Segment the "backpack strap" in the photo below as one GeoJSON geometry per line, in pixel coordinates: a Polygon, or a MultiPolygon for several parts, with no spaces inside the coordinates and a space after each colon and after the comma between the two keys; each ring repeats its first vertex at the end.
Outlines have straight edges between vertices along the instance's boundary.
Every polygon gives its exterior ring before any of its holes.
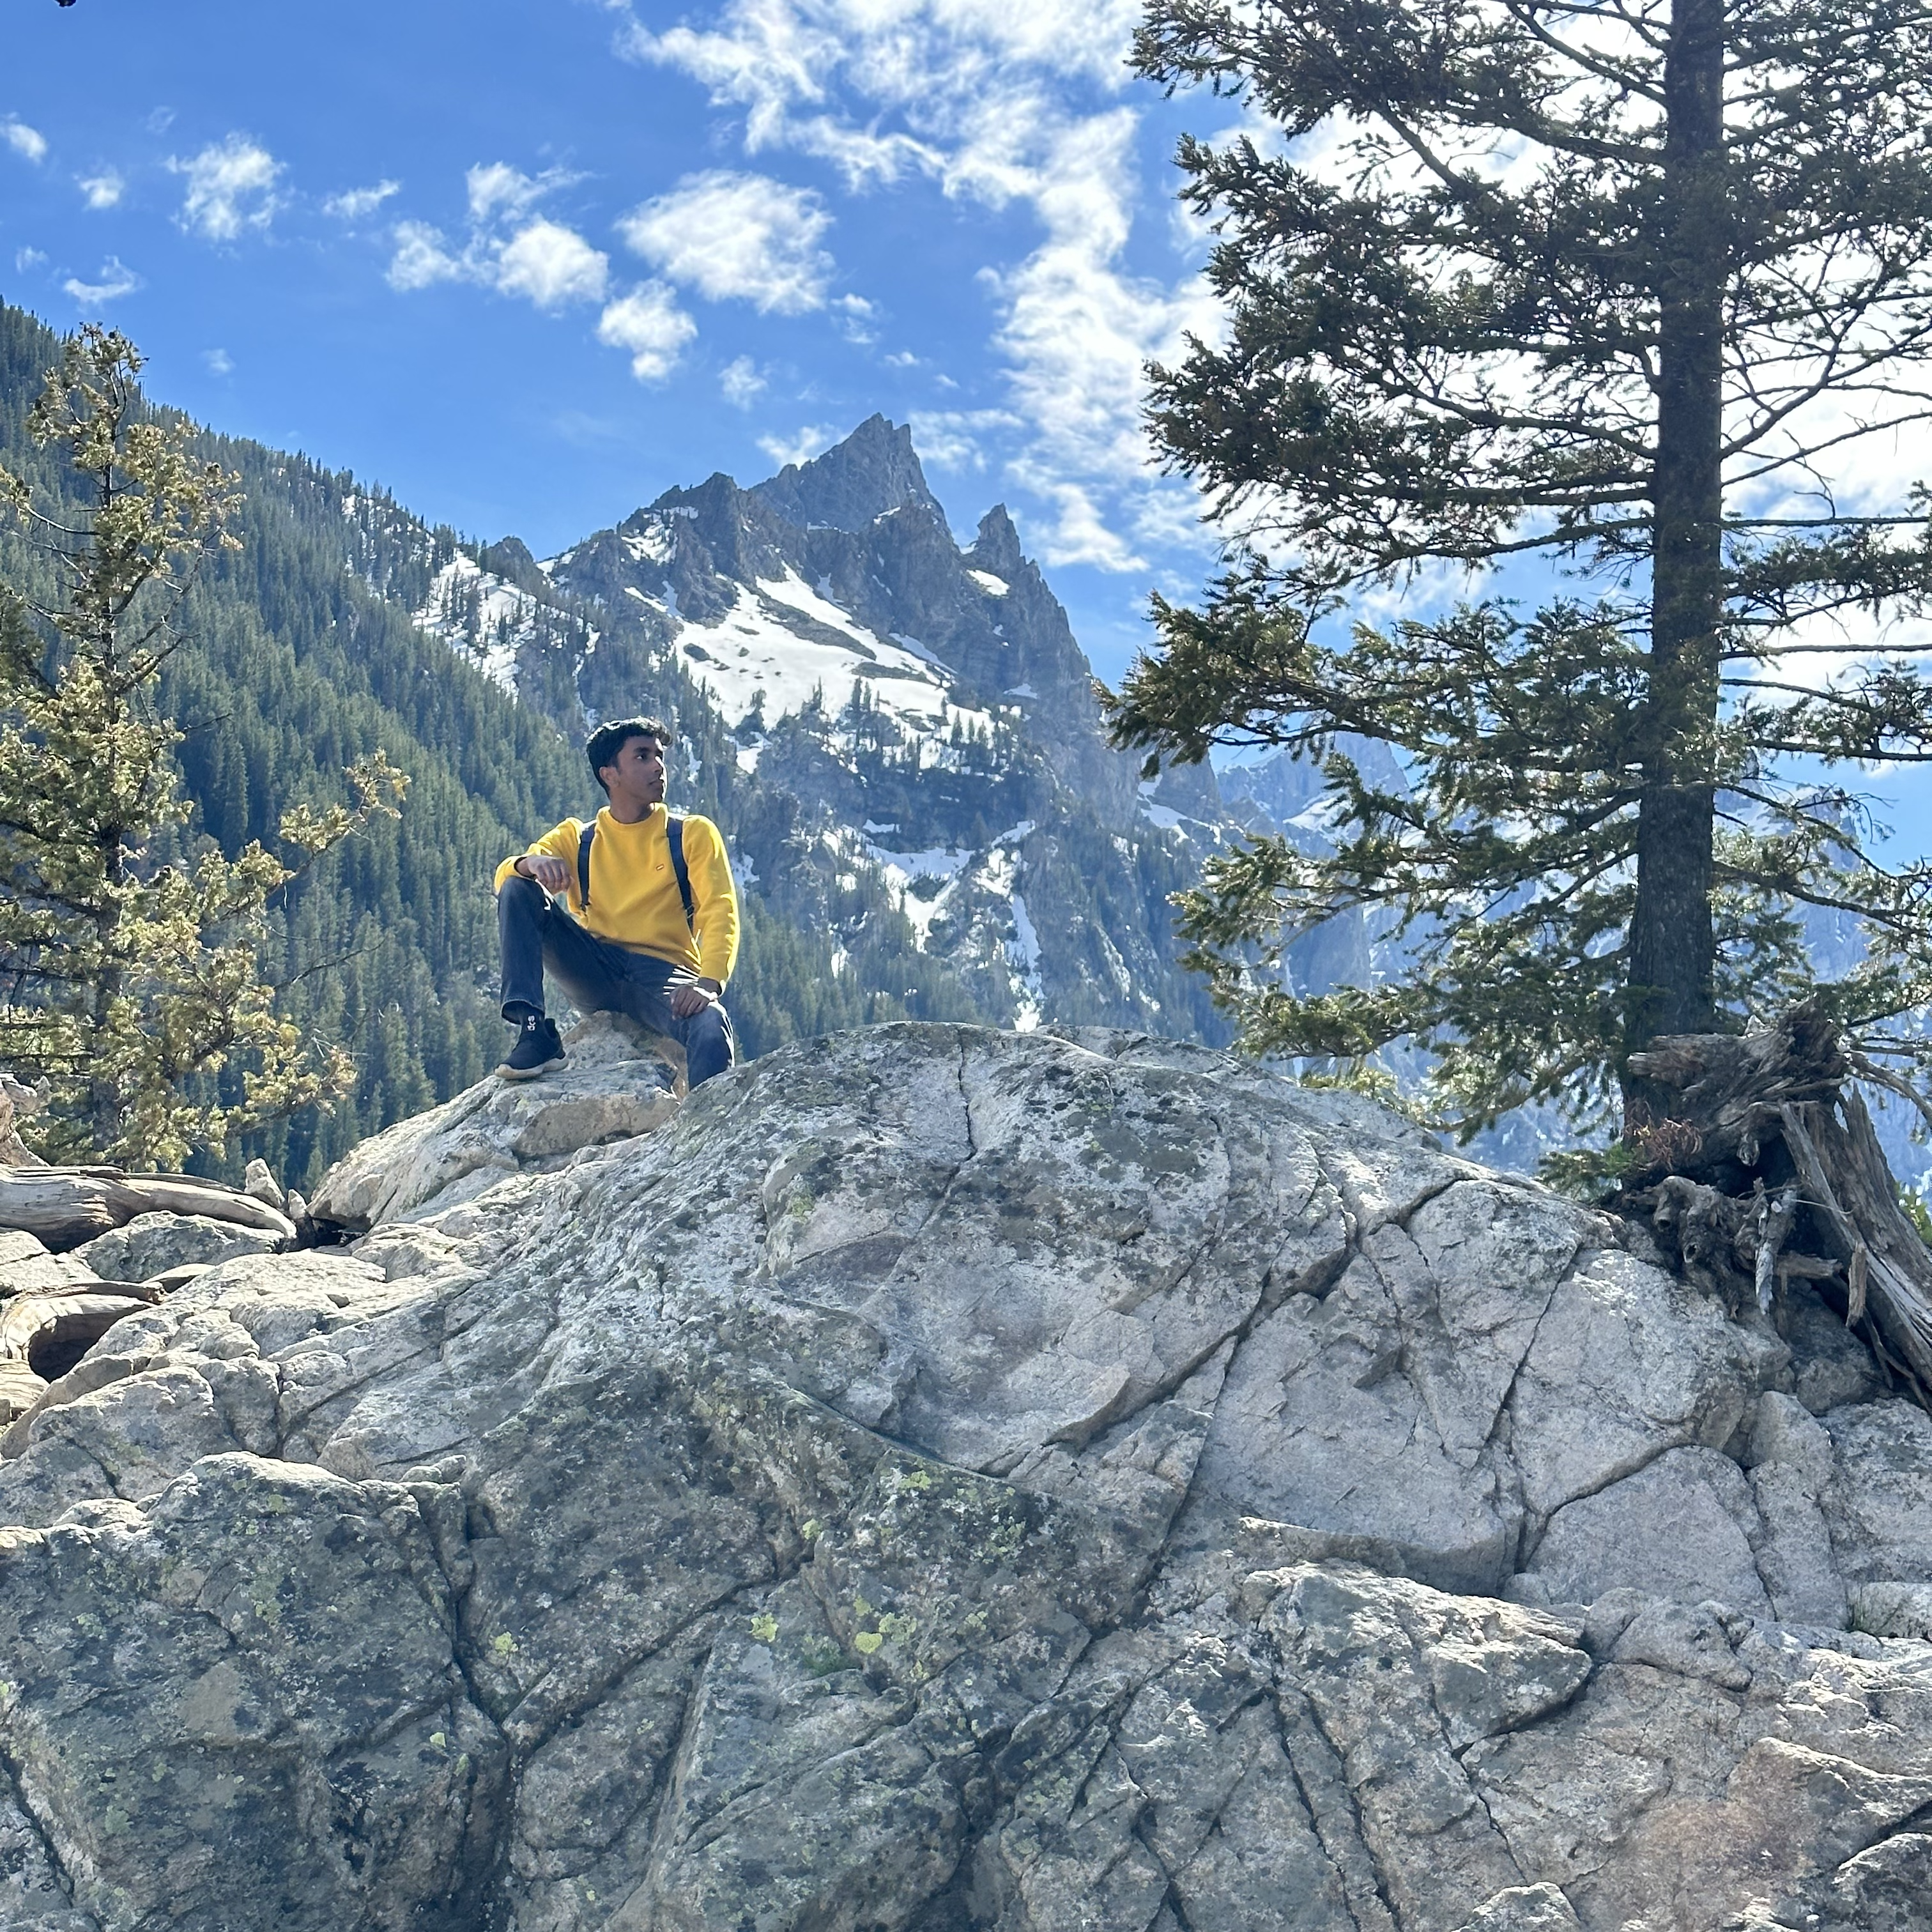
{"type": "Polygon", "coordinates": [[[590,821],[580,823],[580,833],[577,856],[577,863],[580,904],[586,914],[590,905],[590,855],[597,826],[594,817],[590,821]]]}
{"type": "Polygon", "coordinates": [[[695,932],[694,904],[683,845],[684,818],[681,814],[668,813],[666,832],[668,848],[688,927],[695,932]]]}
{"type": "MultiPolygon", "coordinates": [[[[684,818],[681,814],[668,813],[666,830],[668,850],[688,927],[695,931],[695,906],[683,844],[684,818]]],[[[577,862],[580,903],[586,914],[590,907],[590,856],[596,829],[596,820],[580,823],[577,862]]]]}

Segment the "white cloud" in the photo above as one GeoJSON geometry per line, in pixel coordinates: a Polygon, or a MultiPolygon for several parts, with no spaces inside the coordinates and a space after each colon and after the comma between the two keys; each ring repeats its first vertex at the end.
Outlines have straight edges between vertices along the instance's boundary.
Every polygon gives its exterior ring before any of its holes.
{"type": "Polygon", "coordinates": [[[571,302],[602,300],[608,279],[608,260],[570,229],[545,219],[538,219],[521,230],[506,243],[495,257],[495,286],[503,293],[525,296],[542,309],[554,309],[571,302]]]}
{"type": "Polygon", "coordinates": [[[831,305],[842,317],[842,332],[848,340],[861,346],[873,346],[878,340],[877,332],[868,326],[878,311],[874,304],[856,295],[848,294],[835,298],[831,305]]]}
{"type": "Polygon", "coordinates": [[[562,170],[550,170],[535,178],[527,176],[507,164],[499,162],[471,166],[466,176],[470,215],[474,223],[485,224],[500,216],[512,220],[520,218],[544,196],[580,178],[562,170]]]}
{"type": "Polygon", "coordinates": [[[396,246],[386,278],[392,288],[405,292],[420,290],[441,281],[464,278],[464,262],[447,252],[441,232],[428,224],[415,221],[398,223],[392,235],[396,246]]]}
{"type": "Polygon", "coordinates": [[[726,400],[739,409],[748,409],[756,398],[767,386],[766,378],[759,372],[752,358],[742,355],[726,366],[720,375],[720,388],[726,400]]]}
{"type": "Polygon", "coordinates": [[[817,194],[761,176],[713,170],[684,178],[670,191],[640,206],[617,224],[627,245],[675,281],[692,286],[709,300],[744,299],[764,313],[797,314],[824,307],[828,299],[827,281],[834,264],[818,244],[832,220],[817,194]]]}
{"type": "Polygon", "coordinates": [[[202,360],[209,373],[218,377],[232,374],[234,366],[233,361],[224,348],[216,347],[202,352],[202,360]]]}
{"type": "Polygon", "coordinates": [[[646,283],[605,307],[596,328],[598,340],[607,345],[631,351],[632,373],[641,381],[661,381],[671,372],[682,349],[698,333],[694,320],[676,307],[673,292],[660,284],[646,283]]]}
{"type": "Polygon", "coordinates": [[[0,139],[16,153],[32,163],[39,164],[46,154],[49,145],[45,137],[33,128],[11,116],[0,122],[0,139]]]}
{"type": "Polygon", "coordinates": [[[401,184],[398,181],[386,178],[373,186],[345,190],[326,198],[322,204],[323,213],[337,219],[352,221],[365,218],[400,190],[401,184]]]}
{"type": "MultiPolygon", "coordinates": [[[[1198,237],[1172,229],[1166,196],[1142,182],[1136,145],[1142,110],[1118,98],[1133,79],[1125,62],[1141,0],[724,0],[702,27],[645,28],[626,0],[606,0],[622,16],[619,50],[629,58],[680,69],[706,88],[715,104],[739,110],[747,153],[788,148],[830,161],[856,189],[922,174],[952,198],[1027,210],[1039,224],[1040,240],[1023,258],[989,262],[985,279],[1000,308],[992,344],[1004,362],[1012,420],[953,434],[948,451],[962,464],[996,462],[1048,508],[1041,542],[1048,562],[1141,571],[1152,547],[1202,545],[1196,493],[1153,468],[1141,424],[1145,361],[1178,355],[1184,329],[1212,337],[1220,319],[1198,275],[1198,237]],[[1172,278],[1159,280],[1128,266],[1135,222],[1150,217],[1154,237],[1174,254],[1172,278]]],[[[848,316],[847,332],[863,338],[865,320],[848,316]]]]}
{"type": "Polygon", "coordinates": [[[212,144],[186,160],[171,158],[167,166],[187,178],[188,188],[179,219],[182,226],[215,242],[234,241],[248,229],[266,230],[281,204],[275,185],[284,169],[267,150],[240,133],[232,133],[220,142],[212,144]]]}
{"type": "Polygon", "coordinates": [[[779,466],[806,464],[832,446],[839,438],[841,433],[836,428],[814,424],[801,429],[791,436],[768,435],[758,437],[758,446],[779,466]]]}
{"type": "Polygon", "coordinates": [[[1016,269],[988,277],[1006,310],[994,342],[1006,356],[1010,382],[1018,411],[1034,428],[1030,445],[1012,463],[1013,474],[1058,508],[1058,519],[1043,548],[1049,562],[1085,562],[1112,571],[1145,568],[1136,539],[1169,542],[1192,526],[1193,496],[1156,478],[1138,418],[1145,362],[1180,354],[1184,330],[1213,335],[1217,316],[1204,286],[1190,278],[1175,292],[1126,272],[1119,261],[1131,232],[1132,213],[1120,184],[1131,178],[1132,112],[1122,110],[1073,124],[1060,131],[1034,202],[1048,232],[1045,243],[1016,269]],[[1177,518],[1175,496],[1184,493],[1188,503],[1177,518]]]}
{"type": "Polygon", "coordinates": [[[29,246],[23,246],[16,250],[14,257],[14,266],[16,273],[25,273],[45,266],[50,258],[42,251],[29,246]]]}
{"type": "Polygon", "coordinates": [[[1007,165],[1001,154],[1024,146],[1027,124],[1015,109],[1050,113],[1076,82],[1117,94],[1132,80],[1124,58],[1142,12],[1141,0],[727,0],[710,28],[650,32],[624,8],[619,50],[632,59],[679,67],[707,87],[715,103],[743,108],[747,149],[792,146],[834,162],[855,186],[922,171],[947,178],[961,168],[989,180],[1007,165]],[[881,128],[888,116],[904,124],[881,128]]]}
{"type": "Polygon", "coordinates": [[[92,176],[78,178],[76,182],[89,210],[100,211],[116,206],[122,200],[124,190],[124,179],[117,171],[107,167],[92,176]]]}
{"type": "Polygon", "coordinates": [[[134,292],[143,286],[142,278],[112,255],[104,262],[97,283],[88,284],[71,276],[62,284],[63,290],[74,301],[85,308],[97,308],[134,292]]]}
{"type": "Polygon", "coordinates": [[[915,443],[926,466],[948,470],[982,472],[987,466],[986,438],[994,435],[1010,441],[1012,433],[1025,428],[1022,418],[1010,411],[990,409],[970,411],[914,412],[910,421],[915,443]]]}
{"type": "MultiPolygon", "coordinates": [[[[466,281],[528,300],[548,311],[574,303],[602,302],[608,283],[608,258],[570,227],[544,217],[525,219],[537,200],[574,178],[555,170],[534,179],[504,163],[472,167],[466,176],[470,225],[460,250],[437,228],[418,220],[401,220],[392,232],[394,247],[386,275],[392,287],[407,292],[445,281],[466,281]]],[[[394,185],[382,184],[383,199],[394,185]]]]}

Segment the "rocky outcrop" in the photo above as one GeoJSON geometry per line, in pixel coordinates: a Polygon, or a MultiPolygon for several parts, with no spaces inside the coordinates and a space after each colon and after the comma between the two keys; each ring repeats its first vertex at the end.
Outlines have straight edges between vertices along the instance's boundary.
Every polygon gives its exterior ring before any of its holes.
{"type": "Polygon", "coordinates": [[[188,1264],[216,1262],[240,1254],[274,1252],[286,1244],[269,1231],[250,1228],[201,1215],[154,1212],[137,1215],[122,1226],[97,1237],[74,1251],[73,1258],[103,1279],[140,1282],[188,1264]]]}
{"type": "Polygon", "coordinates": [[[665,1057],[682,1051],[618,1016],[598,1012],[582,1021],[565,1036],[568,1064],[539,1081],[519,1084],[488,1078],[437,1108],[402,1121],[363,1144],[329,1172],[309,1210],[317,1222],[362,1232],[384,1221],[433,1216],[485,1191],[508,1175],[551,1172],[584,1149],[647,1132],[675,1111],[682,1069],[665,1057]]]}
{"type": "MultiPolygon", "coordinates": [[[[708,1084],[648,1131],[448,1177],[402,1134],[323,1192],[374,1226],[349,1246],[226,1259],[116,1324],[0,1448],[2,1923],[38,1928],[280,1926],[967,1932],[1704,1932],[1720,1927],[1868,1932],[1924,1924],[1932,1845],[1932,1421],[1885,1392],[1815,1300],[1739,1322],[1656,1265],[1645,1234],[1445,1154],[1392,1118],[1211,1054],[1133,1036],[896,1026],[788,1048],[708,1084]]],[[[444,1111],[443,1136],[512,1102],[490,1089],[444,1111]]]]}

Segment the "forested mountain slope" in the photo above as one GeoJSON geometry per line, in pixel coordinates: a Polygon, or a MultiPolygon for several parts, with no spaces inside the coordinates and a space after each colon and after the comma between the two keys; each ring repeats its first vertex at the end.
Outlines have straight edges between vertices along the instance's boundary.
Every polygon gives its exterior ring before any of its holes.
{"type": "MultiPolygon", "coordinates": [[[[1228,824],[1208,773],[1151,794],[1100,738],[1084,656],[1002,509],[988,514],[970,549],[956,545],[904,431],[875,418],[838,450],[748,491],[722,476],[660,500],[542,566],[514,538],[483,547],[416,518],[384,493],[296,455],[210,434],[208,452],[243,479],[242,549],[212,562],[190,603],[190,638],[167,667],[160,704],[186,734],[179,754],[195,838],[268,839],[291,803],[336,796],[344,765],[380,748],[412,778],[405,812],[330,855],[284,895],[270,969],[304,1024],[356,1054],[357,1091],[326,1118],[301,1118],[248,1149],[299,1184],[369,1132],[474,1081],[500,1051],[491,868],[539,830],[600,802],[577,746],[596,719],[652,710],[674,718],[684,746],[674,802],[717,818],[746,888],[746,943],[731,1002],[750,1052],[832,1028],[894,1018],[1108,1022],[1185,1036],[1222,1036],[1198,986],[1177,968],[1167,899],[1228,824]]],[[[25,436],[25,416],[58,339],[22,310],[0,305],[0,458],[50,495],[66,484],[25,436]]],[[[13,532],[0,532],[0,574],[32,582],[40,567],[13,532]]]]}

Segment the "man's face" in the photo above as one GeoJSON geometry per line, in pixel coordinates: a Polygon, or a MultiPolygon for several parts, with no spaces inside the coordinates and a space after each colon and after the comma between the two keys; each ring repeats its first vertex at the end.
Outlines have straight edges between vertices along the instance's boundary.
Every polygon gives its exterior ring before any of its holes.
{"type": "Polygon", "coordinates": [[[640,734],[626,740],[611,764],[601,769],[612,803],[646,808],[662,801],[665,790],[665,770],[662,748],[657,738],[640,734]]]}

